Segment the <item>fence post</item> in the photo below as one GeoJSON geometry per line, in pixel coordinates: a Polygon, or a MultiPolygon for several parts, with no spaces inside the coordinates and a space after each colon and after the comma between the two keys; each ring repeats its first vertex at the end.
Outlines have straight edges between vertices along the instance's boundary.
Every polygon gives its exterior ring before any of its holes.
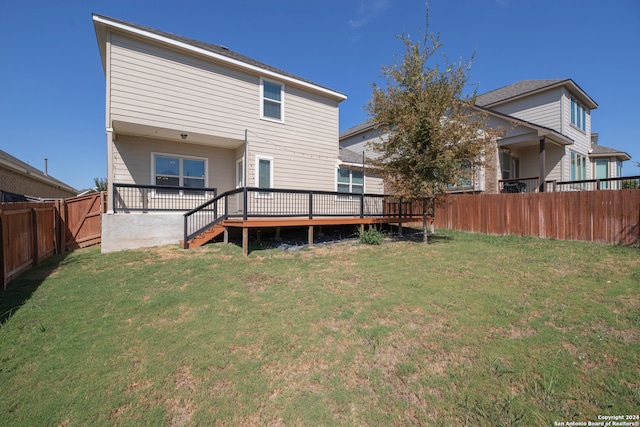
{"type": "Polygon", "coordinates": [[[54,231],[55,251],[56,255],[61,253],[60,237],[61,232],[60,228],[60,206],[65,200],[56,200],[54,203],[54,231]]]}
{"type": "Polygon", "coordinates": [[[36,208],[31,208],[32,224],[32,243],[33,265],[36,266],[38,265],[38,245],[39,247],[38,240],[38,231],[37,233],[38,225],[36,208]]]}
{"type": "Polygon", "coordinates": [[[61,243],[61,253],[64,253],[67,249],[67,245],[66,238],[68,226],[67,227],[68,221],[68,217],[67,219],[68,213],[67,204],[66,200],[61,203],[61,214],[60,218],[61,222],[61,231],[60,235],[61,243]]]}

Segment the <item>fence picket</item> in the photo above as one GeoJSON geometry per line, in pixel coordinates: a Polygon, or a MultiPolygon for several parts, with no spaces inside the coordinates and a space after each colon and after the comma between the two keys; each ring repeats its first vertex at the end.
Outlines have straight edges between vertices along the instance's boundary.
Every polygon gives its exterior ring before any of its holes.
{"type": "Polygon", "coordinates": [[[435,225],[439,228],[494,234],[506,234],[523,235],[564,240],[592,241],[613,244],[636,245],[640,243],[640,190],[604,190],[545,193],[450,195],[446,201],[436,206],[435,217],[435,225]]]}

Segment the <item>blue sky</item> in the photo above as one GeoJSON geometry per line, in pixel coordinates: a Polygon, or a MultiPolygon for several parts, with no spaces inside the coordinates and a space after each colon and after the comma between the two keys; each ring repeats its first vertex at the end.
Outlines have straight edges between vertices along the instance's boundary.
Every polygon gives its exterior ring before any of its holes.
{"type": "MultiPolygon", "coordinates": [[[[106,177],[104,105],[105,81],[90,13],[106,15],[230,48],[230,49],[347,94],[348,99],[340,104],[340,131],[368,119],[363,107],[371,95],[370,82],[380,82],[380,65],[391,64],[404,48],[395,35],[404,33],[416,38],[425,27],[425,2],[421,0],[208,0],[95,0],[0,0],[0,148],[42,170],[47,157],[51,175],[78,189],[91,187],[94,177],[106,177]]],[[[440,52],[451,60],[468,59],[476,52],[469,79],[482,93],[525,79],[571,78],[600,105],[592,114],[592,132],[598,132],[601,144],[628,152],[633,160],[624,164],[625,175],[639,175],[640,139],[635,129],[638,111],[640,61],[640,2],[636,0],[431,0],[429,31],[439,32],[444,45],[440,52]]]]}

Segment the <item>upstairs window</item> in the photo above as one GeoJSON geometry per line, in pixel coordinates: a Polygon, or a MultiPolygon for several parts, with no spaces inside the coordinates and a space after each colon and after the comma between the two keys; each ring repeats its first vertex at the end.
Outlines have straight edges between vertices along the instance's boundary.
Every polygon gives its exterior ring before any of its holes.
{"type": "Polygon", "coordinates": [[[261,79],[261,93],[262,103],[261,107],[262,111],[261,117],[267,119],[283,122],[283,84],[276,83],[261,79]]]}
{"type": "MultiPolygon", "coordinates": [[[[345,193],[364,194],[364,175],[362,170],[338,169],[337,174],[337,191],[340,193],[345,193]]],[[[342,198],[348,198],[348,196],[339,196],[342,198]]]]}
{"type": "Polygon", "coordinates": [[[586,108],[581,105],[578,101],[571,97],[571,124],[580,129],[586,132],[586,108]]]}

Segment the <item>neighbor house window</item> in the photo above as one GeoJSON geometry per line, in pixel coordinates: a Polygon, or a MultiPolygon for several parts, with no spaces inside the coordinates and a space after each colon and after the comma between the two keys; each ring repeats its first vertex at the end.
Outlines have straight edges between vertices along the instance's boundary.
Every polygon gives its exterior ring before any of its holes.
{"type": "Polygon", "coordinates": [[[586,109],[578,101],[571,97],[571,124],[580,129],[586,132],[586,109]]]}
{"type": "MultiPolygon", "coordinates": [[[[206,159],[192,158],[154,154],[154,175],[155,185],[162,186],[183,187],[197,189],[204,188],[206,183],[206,159]]],[[[156,192],[159,194],[179,194],[178,191],[165,190],[156,192]]]]}
{"type": "MultiPolygon", "coordinates": [[[[341,169],[342,168],[337,170],[337,191],[340,193],[345,193],[364,194],[364,174],[362,170],[341,169]]],[[[341,198],[348,198],[348,196],[341,196],[341,198]]]]}
{"type": "Polygon", "coordinates": [[[570,165],[571,181],[575,181],[586,180],[586,157],[578,153],[571,152],[570,157],[570,165]]]}
{"type": "Polygon", "coordinates": [[[262,103],[261,107],[262,111],[261,117],[264,118],[279,121],[283,121],[283,84],[276,83],[261,79],[261,93],[262,103]]]}
{"type": "MultiPolygon", "coordinates": [[[[273,187],[273,159],[268,157],[256,156],[256,187],[261,188],[267,189],[273,187]]],[[[268,192],[259,192],[258,194],[261,196],[269,196],[272,194],[268,192]]]]}
{"type": "Polygon", "coordinates": [[[508,151],[501,151],[500,156],[501,175],[503,180],[511,179],[513,178],[517,178],[517,167],[516,163],[508,151]]]}

